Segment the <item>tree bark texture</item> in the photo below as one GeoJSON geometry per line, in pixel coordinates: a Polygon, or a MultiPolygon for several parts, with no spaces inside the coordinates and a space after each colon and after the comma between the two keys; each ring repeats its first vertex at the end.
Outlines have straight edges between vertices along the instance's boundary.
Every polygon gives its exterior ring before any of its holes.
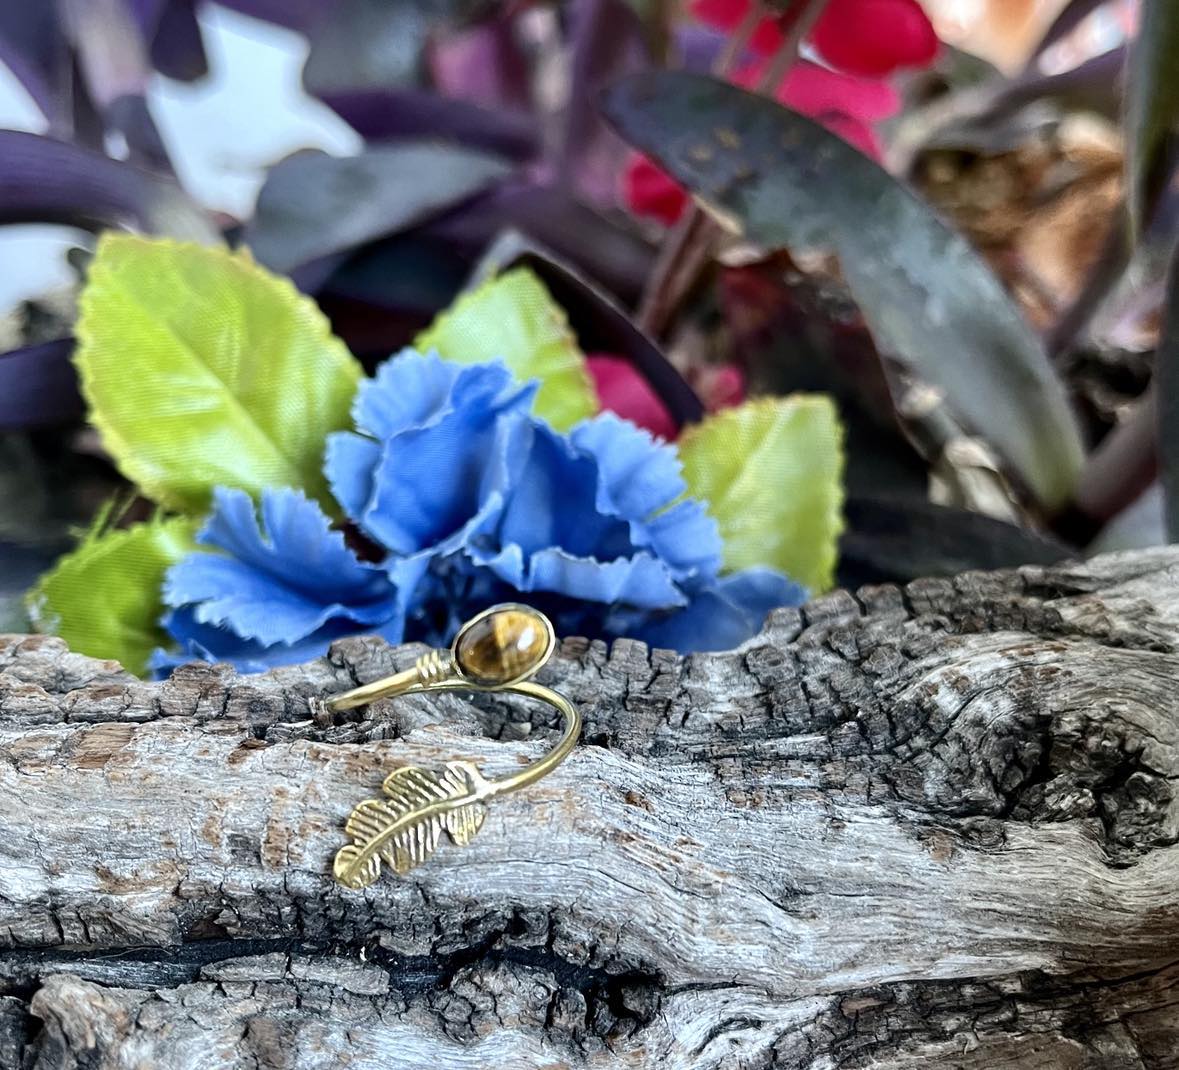
{"type": "Polygon", "coordinates": [[[492,802],[483,831],[464,849],[445,843],[423,867],[354,894],[329,875],[347,813],[395,766],[475,758],[492,774],[540,753],[555,728],[543,707],[467,695],[413,696],[328,718],[317,698],[408,666],[421,649],[346,639],[319,661],[254,677],[197,664],[150,684],[45,637],[0,637],[0,1067],[27,1070],[509,1068],[1179,1068],[1179,548],[1095,558],[1091,561],[833,593],[803,609],[775,612],[760,635],[736,651],[683,658],[627,640],[607,646],[568,638],[541,677],[580,704],[587,721],[581,744],[559,771],[529,790],[492,802]]]}

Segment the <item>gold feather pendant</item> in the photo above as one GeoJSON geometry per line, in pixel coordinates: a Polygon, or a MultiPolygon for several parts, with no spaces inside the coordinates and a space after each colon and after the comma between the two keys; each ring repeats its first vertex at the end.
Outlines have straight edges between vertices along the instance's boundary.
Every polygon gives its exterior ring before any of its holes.
{"type": "Polygon", "coordinates": [[[356,891],[370,885],[380,876],[382,861],[400,876],[431,858],[445,830],[453,843],[462,847],[471,841],[483,824],[487,810],[482,800],[491,795],[492,785],[472,762],[458,761],[449,763],[441,775],[415,765],[393,771],[383,782],[384,799],[367,799],[354,808],[344,828],[352,842],[337,852],[332,871],[341,884],[356,891]]]}

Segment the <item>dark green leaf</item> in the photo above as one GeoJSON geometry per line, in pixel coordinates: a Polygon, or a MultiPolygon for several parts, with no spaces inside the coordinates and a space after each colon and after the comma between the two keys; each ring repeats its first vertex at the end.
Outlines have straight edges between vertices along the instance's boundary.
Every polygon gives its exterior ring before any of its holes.
{"type": "Polygon", "coordinates": [[[973,512],[912,499],[852,498],[846,502],[846,528],[840,541],[839,583],[849,587],[883,583],[905,583],[920,577],[953,575],[966,570],[1014,567],[1025,564],[1053,564],[1075,554],[1066,545],[1008,523],[973,512]]]}
{"type": "Polygon", "coordinates": [[[508,174],[511,167],[497,156],[456,146],[412,142],[371,148],[355,157],[338,158],[316,150],[301,150],[279,163],[270,173],[258,199],[256,214],[242,239],[261,263],[283,274],[304,263],[406,229],[470,197],[508,174]]]}
{"type": "Polygon", "coordinates": [[[1148,226],[1157,200],[1169,180],[1179,142],[1179,5],[1173,0],[1142,0],[1139,30],[1130,55],[1126,92],[1128,149],[1126,161],[1128,201],[1132,220],[1139,233],[1148,226]]]}
{"type": "Polygon", "coordinates": [[[1164,516],[1168,540],[1179,542],[1179,247],[1177,247],[1171,265],[1167,287],[1164,324],[1156,351],[1155,377],[1154,384],[1157,399],[1158,443],[1161,482],[1164,494],[1164,516]]]}
{"type": "Polygon", "coordinates": [[[1039,343],[1002,286],[965,239],[945,225],[916,196],[868,158],[814,122],[770,101],[708,78],[679,72],[637,75],[613,87],[603,96],[606,113],[629,141],[655,157],[709,207],[755,241],[767,247],[830,248],[838,252],[848,284],[879,347],[940,388],[952,406],[994,444],[1035,495],[1050,508],[1066,502],[1083,457],[1080,437],[1067,398],[1039,343]]]}
{"type": "Polygon", "coordinates": [[[304,83],[309,93],[317,96],[347,89],[406,86],[418,83],[423,75],[425,49],[430,36],[439,32],[448,23],[457,23],[470,17],[484,5],[484,0],[335,0],[308,28],[310,50],[303,74],[304,83]]]}

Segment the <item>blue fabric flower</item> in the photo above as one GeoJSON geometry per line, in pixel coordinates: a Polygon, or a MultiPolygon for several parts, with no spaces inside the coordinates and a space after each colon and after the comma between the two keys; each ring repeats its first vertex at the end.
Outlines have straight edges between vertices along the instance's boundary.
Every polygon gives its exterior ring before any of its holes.
{"type": "Polygon", "coordinates": [[[689,588],[711,581],[720,567],[721,540],[715,523],[698,500],[677,501],[686,489],[675,450],[613,414],[602,414],[575,427],[566,437],[536,419],[520,423],[512,437],[509,461],[511,470],[502,510],[468,547],[470,557],[522,593],[542,591],[609,605],[661,611],[689,604],[689,588]]]}
{"type": "Polygon", "coordinates": [[[636,625],[629,633],[653,646],[676,650],[683,653],[732,649],[757,633],[770,611],[778,607],[803,605],[807,597],[806,589],[780,573],[768,568],[758,567],[731,574],[694,592],[690,604],[680,611],[636,625]]]}
{"type": "MultiPolygon", "coordinates": [[[[181,645],[173,650],[156,649],[149,659],[149,669],[158,677],[166,676],[172,669],[195,660],[232,663],[241,673],[257,673],[276,666],[302,663],[323,655],[333,639],[373,630],[336,621],[302,640],[291,644],[267,644],[239,636],[227,627],[211,624],[203,624],[196,620],[196,607],[187,606],[167,612],[162,622],[169,633],[181,645]]],[[[386,637],[392,642],[399,641],[397,637],[386,632],[386,637]]]]}
{"type": "Polygon", "coordinates": [[[196,551],[170,570],[165,584],[166,624],[182,653],[156,655],[161,670],[188,656],[230,660],[246,671],[315,656],[334,638],[362,631],[444,645],[465,618],[497,601],[526,600],[550,615],[559,633],[611,639],[625,634],[685,652],[733,647],[754,633],[772,607],[801,603],[803,588],[768,568],[720,576],[722,539],[703,502],[687,498],[676,449],[612,414],[598,415],[562,435],[529,413],[536,386],[517,384],[501,363],[460,366],[408,350],[385,363],[359,390],[352,412],[357,430],[329,436],[324,471],[349,520],[372,542],[373,563],[359,560],[317,505],[292,489],[267,489],[261,500],[261,522],[247,494],[221,488],[200,540],[216,552],[196,551]]]}
{"type": "Polygon", "coordinates": [[[506,477],[506,449],[513,418],[522,419],[536,391],[535,383],[521,386],[501,363],[460,366],[408,350],[386,361],[373,379],[361,384],[352,412],[359,433],[345,432],[329,436],[325,469],[333,493],[350,518],[368,535],[394,555],[441,554],[464,545],[501,506],[506,477]]]}
{"type": "MultiPolygon", "coordinates": [[[[382,568],[359,561],[318,506],[298,491],[285,488],[266,489],[261,498],[261,525],[253,502],[244,491],[217,488],[212,513],[197,541],[221,552],[194,551],[169,570],[164,583],[163,600],[172,610],[163,623],[186,651],[241,662],[271,664],[299,660],[312,648],[322,651],[330,639],[360,631],[374,631],[398,642],[403,635],[404,592],[412,588],[425,569],[421,563],[399,562],[394,568],[382,568]]],[[[166,664],[167,656],[160,656],[156,664],[166,664]]]]}

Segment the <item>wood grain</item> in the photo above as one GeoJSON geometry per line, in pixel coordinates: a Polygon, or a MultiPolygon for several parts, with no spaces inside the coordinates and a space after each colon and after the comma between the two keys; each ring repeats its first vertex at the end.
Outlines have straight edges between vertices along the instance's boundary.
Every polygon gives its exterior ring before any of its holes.
{"type": "Polygon", "coordinates": [[[421,649],[347,639],[320,661],[255,677],[195,664],[157,685],[70,652],[52,637],[0,637],[0,1067],[197,1068],[580,1067],[740,1068],[917,1067],[1007,1068],[1179,1067],[1179,549],[1100,557],[1086,564],[979,574],[836,594],[770,618],[762,634],[737,651],[681,658],[637,644],[567,641],[541,678],[579,703],[588,721],[581,746],[556,773],[528,791],[493,802],[481,834],[464,849],[445,844],[423,868],[352,894],[329,878],[346,815],[394,766],[477,758],[491,775],[541,753],[555,726],[519,703],[441,695],[389,701],[330,720],[316,699],[408,666],[421,649]]]}

